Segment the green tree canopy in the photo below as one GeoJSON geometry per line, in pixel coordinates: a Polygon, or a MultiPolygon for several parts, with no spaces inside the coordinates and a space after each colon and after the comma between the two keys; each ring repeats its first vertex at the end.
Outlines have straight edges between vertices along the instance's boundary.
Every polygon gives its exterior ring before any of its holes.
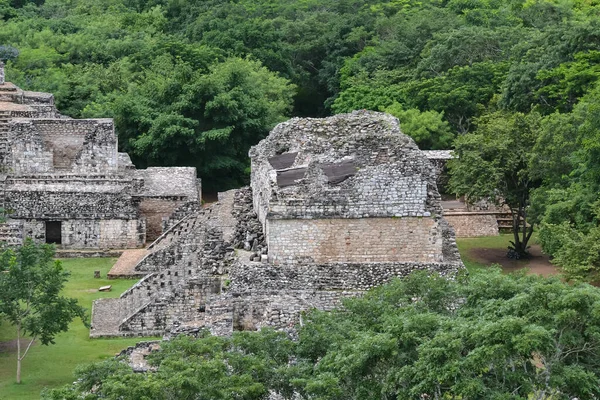
{"type": "Polygon", "coordinates": [[[17,366],[16,379],[17,383],[21,383],[21,363],[29,351],[33,343],[38,340],[44,345],[52,344],[55,336],[59,333],[67,330],[69,324],[74,318],[79,317],[86,323],[85,309],[78,305],[76,300],[62,296],[61,291],[68,278],[68,273],[63,270],[60,262],[53,260],[55,252],[53,247],[49,245],[36,245],[29,238],[23,245],[15,250],[5,249],[0,254],[0,316],[14,326],[16,331],[17,353],[17,366]],[[23,350],[21,342],[24,338],[27,343],[23,350]]]}
{"type": "Polygon", "coordinates": [[[600,395],[600,367],[597,362],[600,346],[600,291],[587,284],[566,284],[559,279],[519,274],[507,275],[494,268],[452,280],[424,272],[415,273],[403,280],[397,279],[358,298],[346,300],[343,308],[331,312],[313,311],[304,316],[297,341],[292,341],[286,334],[265,330],[258,332],[237,332],[230,338],[204,337],[197,339],[180,337],[162,345],[162,349],[149,358],[154,370],[136,374],[128,367],[114,360],[81,368],[77,371],[75,383],[64,388],[47,391],[43,396],[44,400],[77,399],[84,395],[86,399],[168,399],[227,398],[264,399],[271,390],[290,398],[295,394],[305,398],[329,399],[409,399],[418,398],[552,399],[593,398],[600,395]]]}
{"type": "Polygon", "coordinates": [[[534,219],[528,219],[531,192],[542,183],[530,172],[530,160],[539,132],[540,115],[532,113],[527,115],[519,113],[512,113],[498,111],[483,116],[476,120],[477,128],[475,132],[458,137],[455,143],[456,158],[449,162],[451,190],[458,195],[465,195],[468,201],[487,200],[501,206],[507,205],[512,213],[514,241],[511,248],[519,257],[528,256],[527,245],[533,231],[534,219]]]}

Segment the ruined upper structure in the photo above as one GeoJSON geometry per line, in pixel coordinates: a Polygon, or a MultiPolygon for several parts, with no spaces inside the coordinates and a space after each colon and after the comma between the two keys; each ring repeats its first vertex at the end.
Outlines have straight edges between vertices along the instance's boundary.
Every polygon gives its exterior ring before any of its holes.
{"type": "Polygon", "coordinates": [[[453,231],[442,216],[433,167],[411,139],[400,132],[398,120],[385,113],[356,112],[323,119],[293,119],[276,127],[267,138],[251,150],[252,166],[251,189],[244,188],[219,194],[219,201],[176,222],[148,248],[142,259],[131,270],[131,275],[140,275],[144,278],[117,299],[101,299],[94,302],[91,336],[159,335],[171,330],[208,328],[213,334],[227,335],[236,330],[252,330],[267,326],[283,329],[293,327],[301,311],[312,308],[332,309],[345,297],[360,295],[366,290],[416,270],[428,270],[451,276],[463,267],[457,250],[453,231]]]}
{"type": "Polygon", "coordinates": [[[0,83],[0,187],[3,196],[2,205],[8,217],[7,222],[0,226],[0,238],[10,244],[20,244],[26,236],[40,242],[54,243],[67,249],[98,249],[142,247],[148,239],[153,239],[162,233],[162,224],[179,208],[199,204],[200,194],[195,168],[150,168],[146,170],[136,170],[127,154],[118,152],[117,138],[112,119],[73,119],[63,116],[57,111],[51,94],[24,91],[11,83],[0,83]]]}
{"type": "Polygon", "coordinates": [[[270,259],[276,263],[298,260],[317,262],[443,262],[443,228],[440,224],[442,211],[436,185],[436,175],[430,163],[411,138],[401,133],[398,120],[389,114],[361,111],[322,119],[293,119],[276,127],[267,138],[251,150],[254,205],[266,233],[270,259]]]}

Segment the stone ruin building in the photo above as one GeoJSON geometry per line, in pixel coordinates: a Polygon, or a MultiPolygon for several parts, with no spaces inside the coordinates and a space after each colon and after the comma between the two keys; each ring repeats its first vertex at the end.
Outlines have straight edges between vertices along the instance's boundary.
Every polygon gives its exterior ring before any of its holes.
{"type": "Polygon", "coordinates": [[[457,250],[453,230],[444,219],[436,183],[435,169],[411,139],[401,133],[398,120],[387,114],[362,111],[323,119],[295,118],[279,125],[250,152],[252,166],[251,187],[220,193],[217,202],[170,223],[168,229],[144,251],[139,261],[111,273],[115,276],[141,277],[140,281],[118,298],[96,300],[93,306],[91,337],[161,335],[167,332],[188,332],[204,328],[218,335],[228,335],[237,330],[253,330],[268,326],[283,329],[293,328],[304,309],[333,309],[344,297],[355,296],[396,276],[403,276],[414,270],[431,270],[451,277],[464,267],[457,250]]]}
{"type": "Polygon", "coordinates": [[[161,235],[169,220],[176,219],[199,208],[200,200],[200,187],[195,168],[151,168],[136,171],[127,154],[118,152],[117,138],[112,119],[71,119],[60,114],[55,107],[53,94],[24,91],[10,82],[4,82],[4,67],[0,64],[0,188],[2,196],[0,206],[4,209],[7,219],[0,227],[0,239],[10,245],[19,245],[27,236],[40,243],[54,243],[61,249],[118,249],[143,247],[147,240],[153,240],[161,235]]]}
{"type": "MultiPolygon", "coordinates": [[[[456,237],[466,237],[497,236],[502,231],[512,232],[512,218],[510,209],[505,206],[498,206],[489,201],[482,200],[473,204],[467,202],[465,198],[457,198],[446,194],[442,202],[442,207],[444,211],[444,217],[455,230],[456,237]]],[[[438,176],[437,181],[438,188],[443,194],[448,185],[447,162],[454,157],[452,150],[428,150],[423,152],[434,167],[438,176]]]]}

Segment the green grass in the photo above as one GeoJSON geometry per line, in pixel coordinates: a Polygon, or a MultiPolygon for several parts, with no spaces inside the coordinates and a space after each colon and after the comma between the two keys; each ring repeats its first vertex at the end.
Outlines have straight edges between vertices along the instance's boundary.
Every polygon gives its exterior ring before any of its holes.
{"type": "MultiPolygon", "coordinates": [[[[477,260],[472,256],[471,251],[475,249],[499,249],[508,250],[509,242],[515,239],[512,234],[501,234],[497,236],[491,236],[471,238],[457,238],[456,241],[461,257],[466,268],[471,272],[475,271],[479,269],[489,267],[490,265],[483,264],[477,260]]],[[[529,246],[537,243],[537,236],[535,232],[529,242],[529,246]]],[[[518,261],[526,266],[528,262],[527,260],[518,261]]]]}
{"type": "Polygon", "coordinates": [[[502,234],[498,236],[492,236],[472,238],[457,238],[456,241],[461,257],[466,268],[471,272],[489,266],[476,261],[470,254],[470,250],[477,248],[497,248],[508,249],[509,241],[513,238],[512,234],[502,234]]]}
{"type": "MultiPolygon", "coordinates": [[[[73,381],[73,370],[79,364],[99,361],[113,356],[123,349],[140,341],[140,338],[120,339],[89,339],[89,330],[78,319],[70,325],[70,330],[57,336],[53,346],[34,345],[23,362],[22,371],[22,385],[15,384],[16,362],[15,352],[0,352],[0,400],[39,399],[41,390],[45,387],[54,388],[73,381]]],[[[92,259],[67,259],[62,261],[65,269],[71,272],[71,277],[65,288],[66,295],[77,299],[90,313],[93,300],[105,297],[117,297],[136,282],[135,280],[119,280],[93,279],[93,270],[100,270],[103,278],[117,259],[111,258],[94,258],[92,259]],[[92,290],[104,285],[112,285],[112,291],[102,293],[92,290]]],[[[0,325],[0,343],[15,339],[14,328],[6,323],[0,325]]]]}
{"type": "MultiPolygon", "coordinates": [[[[23,362],[23,383],[18,386],[15,382],[16,361],[14,353],[0,352],[0,400],[39,399],[40,392],[44,387],[55,388],[73,381],[73,370],[78,365],[102,360],[113,356],[123,349],[140,341],[142,338],[120,339],[88,339],[89,330],[78,320],[73,322],[69,331],[57,336],[56,344],[48,346],[35,345],[23,362]]],[[[135,280],[110,280],[93,278],[93,270],[99,270],[104,277],[116,260],[111,258],[96,258],[92,259],[73,259],[63,260],[64,267],[72,273],[65,289],[65,294],[76,299],[91,312],[92,300],[104,297],[117,297],[136,282],[135,280]],[[104,285],[112,285],[112,292],[101,293],[94,290],[104,285]]],[[[480,263],[470,256],[470,250],[478,248],[497,248],[506,249],[513,235],[505,234],[499,236],[457,239],[457,244],[465,265],[470,272],[488,266],[480,263]]],[[[5,323],[0,325],[0,343],[15,339],[14,329],[5,323]]]]}

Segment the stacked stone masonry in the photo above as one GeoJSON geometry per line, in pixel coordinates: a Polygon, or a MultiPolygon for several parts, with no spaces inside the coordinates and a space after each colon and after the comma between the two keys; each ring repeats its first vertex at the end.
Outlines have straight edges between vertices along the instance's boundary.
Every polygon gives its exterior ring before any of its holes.
{"type": "Polygon", "coordinates": [[[456,232],[456,237],[471,237],[492,236],[496,236],[499,234],[499,230],[496,213],[468,212],[463,213],[456,213],[444,216],[453,227],[456,232]]]}
{"type": "Polygon", "coordinates": [[[278,255],[278,260],[292,262],[296,259],[310,259],[315,262],[351,262],[355,261],[374,262],[406,262],[410,261],[427,262],[439,262],[443,261],[442,248],[442,232],[433,218],[404,218],[400,217],[386,218],[360,218],[350,219],[338,218],[307,220],[269,220],[269,253],[278,255]]]}
{"type": "Polygon", "coordinates": [[[8,81],[0,84],[0,179],[1,206],[5,211],[7,222],[0,226],[0,239],[11,245],[18,245],[27,237],[35,241],[53,243],[64,249],[117,249],[143,247],[146,241],[162,235],[165,222],[173,218],[184,219],[183,206],[190,214],[198,209],[200,202],[200,186],[194,168],[149,168],[145,170],[136,170],[126,153],[118,153],[118,142],[112,119],[91,119],[77,120],[63,116],[57,111],[52,94],[24,91],[8,81]]]}
{"type": "Polygon", "coordinates": [[[314,308],[327,310],[338,306],[343,298],[361,295],[366,290],[416,270],[428,270],[452,278],[463,266],[456,246],[453,230],[443,217],[433,168],[411,139],[401,134],[397,119],[385,114],[360,112],[321,120],[294,119],[275,128],[270,136],[252,150],[252,187],[219,194],[219,201],[169,224],[168,229],[147,248],[148,254],[135,266],[136,273],[147,275],[118,299],[101,299],[94,303],[91,336],[128,336],[197,331],[204,328],[218,335],[229,335],[235,330],[253,330],[268,326],[292,331],[302,311],[314,308]]]}
{"type": "Polygon", "coordinates": [[[398,121],[390,115],[363,111],[340,115],[324,119],[293,119],[276,127],[268,137],[251,150],[252,176],[251,184],[255,194],[254,206],[268,238],[269,257],[275,263],[309,259],[318,262],[380,262],[407,261],[440,262],[443,258],[441,242],[442,230],[438,225],[442,214],[436,183],[437,174],[425,155],[419,150],[413,140],[401,133],[398,121]]]}

